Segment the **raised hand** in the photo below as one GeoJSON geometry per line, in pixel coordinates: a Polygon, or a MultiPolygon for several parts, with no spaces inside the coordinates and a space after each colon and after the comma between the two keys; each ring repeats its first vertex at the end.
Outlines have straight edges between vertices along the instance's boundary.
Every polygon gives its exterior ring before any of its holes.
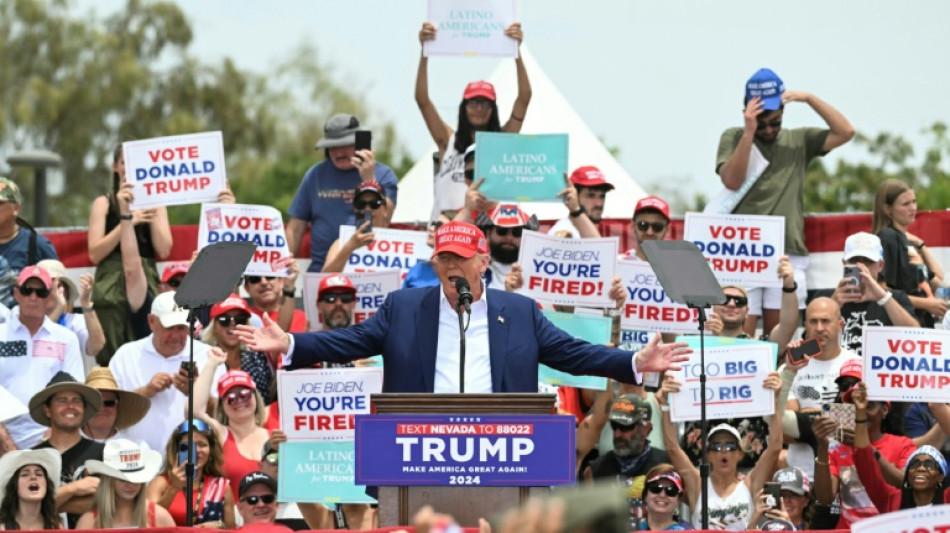
{"type": "Polygon", "coordinates": [[[748,101],[743,113],[744,121],[745,131],[754,133],[758,127],[758,116],[763,113],[763,103],[760,97],[755,97],[748,101]]]}
{"type": "Polygon", "coordinates": [[[635,354],[636,369],[640,372],[662,372],[668,370],[679,370],[683,367],[679,364],[689,360],[689,355],[694,351],[685,344],[681,342],[660,345],[661,335],[657,332],[648,344],[635,354]]]}
{"type": "Polygon", "coordinates": [[[236,334],[241,340],[245,344],[252,350],[262,352],[273,352],[286,353],[290,345],[290,340],[289,335],[282,330],[278,325],[265,314],[262,314],[262,320],[265,326],[259,329],[249,325],[236,325],[236,334]]]}

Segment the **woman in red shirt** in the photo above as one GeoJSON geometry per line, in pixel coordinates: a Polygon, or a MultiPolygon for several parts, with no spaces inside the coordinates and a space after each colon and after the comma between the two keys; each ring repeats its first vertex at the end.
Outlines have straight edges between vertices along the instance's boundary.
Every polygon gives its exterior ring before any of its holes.
{"type": "Polygon", "coordinates": [[[867,412],[868,402],[866,385],[860,381],[851,397],[855,407],[855,445],[854,462],[860,478],[873,502],[881,513],[910,508],[944,504],[950,502],[950,488],[945,488],[944,482],[948,468],[946,460],[938,450],[928,445],[922,446],[915,451],[906,464],[901,488],[892,487],[884,479],[878,459],[878,452],[871,446],[867,425],[868,416],[867,412]]]}

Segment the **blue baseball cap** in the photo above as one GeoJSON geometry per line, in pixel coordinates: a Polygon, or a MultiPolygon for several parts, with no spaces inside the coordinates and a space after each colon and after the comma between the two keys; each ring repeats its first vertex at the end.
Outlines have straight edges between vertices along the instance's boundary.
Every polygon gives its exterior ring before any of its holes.
{"type": "Polygon", "coordinates": [[[763,102],[763,109],[767,111],[773,111],[779,109],[782,104],[782,95],[785,90],[784,83],[779,76],[771,70],[763,67],[753,74],[746,83],[746,90],[745,97],[747,102],[756,97],[760,97],[763,102]]]}

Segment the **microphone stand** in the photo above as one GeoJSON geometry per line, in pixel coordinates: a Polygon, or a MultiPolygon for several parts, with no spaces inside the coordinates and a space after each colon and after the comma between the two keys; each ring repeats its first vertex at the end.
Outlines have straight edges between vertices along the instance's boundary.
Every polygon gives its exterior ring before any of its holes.
{"type": "Polygon", "coordinates": [[[188,317],[189,329],[189,355],[187,397],[188,425],[187,437],[186,441],[188,449],[185,469],[186,527],[192,527],[195,521],[193,499],[193,487],[195,471],[194,442],[194,397],[193,392],[195,371],[194,352],[196,309],[189,309],[188,317]]]}
{"type": "Polygon", "coordinates": [[[706,455],[708,445],[706,405],[706,382],[704,348],[704,331],[707,318],[703,306],[689,306],[698,310],[698,318],[700,338],[700,374],[699,378],[701,403],[701,424],[700,457],[699,467],[701,478],[701,529],[708,529],[708,482],[710,470],[706,455]]]}
{"type": "Polygon", "coordinates": [[[465,336],[466,330],[464,323],[464,318],[465,314],[462,311],[462,305],[460,301],[455,307],[458,315],[460,336],[460,393],[465,393],[465,372],[466,350],[466,340],[465,336]]]}

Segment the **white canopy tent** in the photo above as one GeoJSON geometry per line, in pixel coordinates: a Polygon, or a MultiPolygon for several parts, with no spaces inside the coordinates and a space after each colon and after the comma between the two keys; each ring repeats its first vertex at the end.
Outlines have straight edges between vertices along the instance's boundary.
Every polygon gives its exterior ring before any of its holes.
{"type": "MultiPolygon", "coordinates": [[[[539,66],[524,44],[520,50],[532,85],[532,96],[522,133],[569,133],[569,172],[578,166],[591,165],[598,167],[615,189],[608,194],[603,218],[627,218],[631,216],[633,205],[646,194],[640,186],[623,168],[600,141],[539,66]]],[[[394,222],[408,223],[429,222],[422,219],[431,213],[433,196],[433,154],[437,149],[434,142],[399,183],[399,199],[393,218],[394,222]]],[[[489,79],[499,92],[515,92],[517,85],[515,67],[510,59],[501,60],[489,79]]],[[[566,208],[560,203],[525,202],[519,205],[529,214],[535,214],[540,220],[554,220],[566,216],[566,208]]],[[[503,123],[510,114],[513,99],[499,98],[499,112],[503,123]]]]}

